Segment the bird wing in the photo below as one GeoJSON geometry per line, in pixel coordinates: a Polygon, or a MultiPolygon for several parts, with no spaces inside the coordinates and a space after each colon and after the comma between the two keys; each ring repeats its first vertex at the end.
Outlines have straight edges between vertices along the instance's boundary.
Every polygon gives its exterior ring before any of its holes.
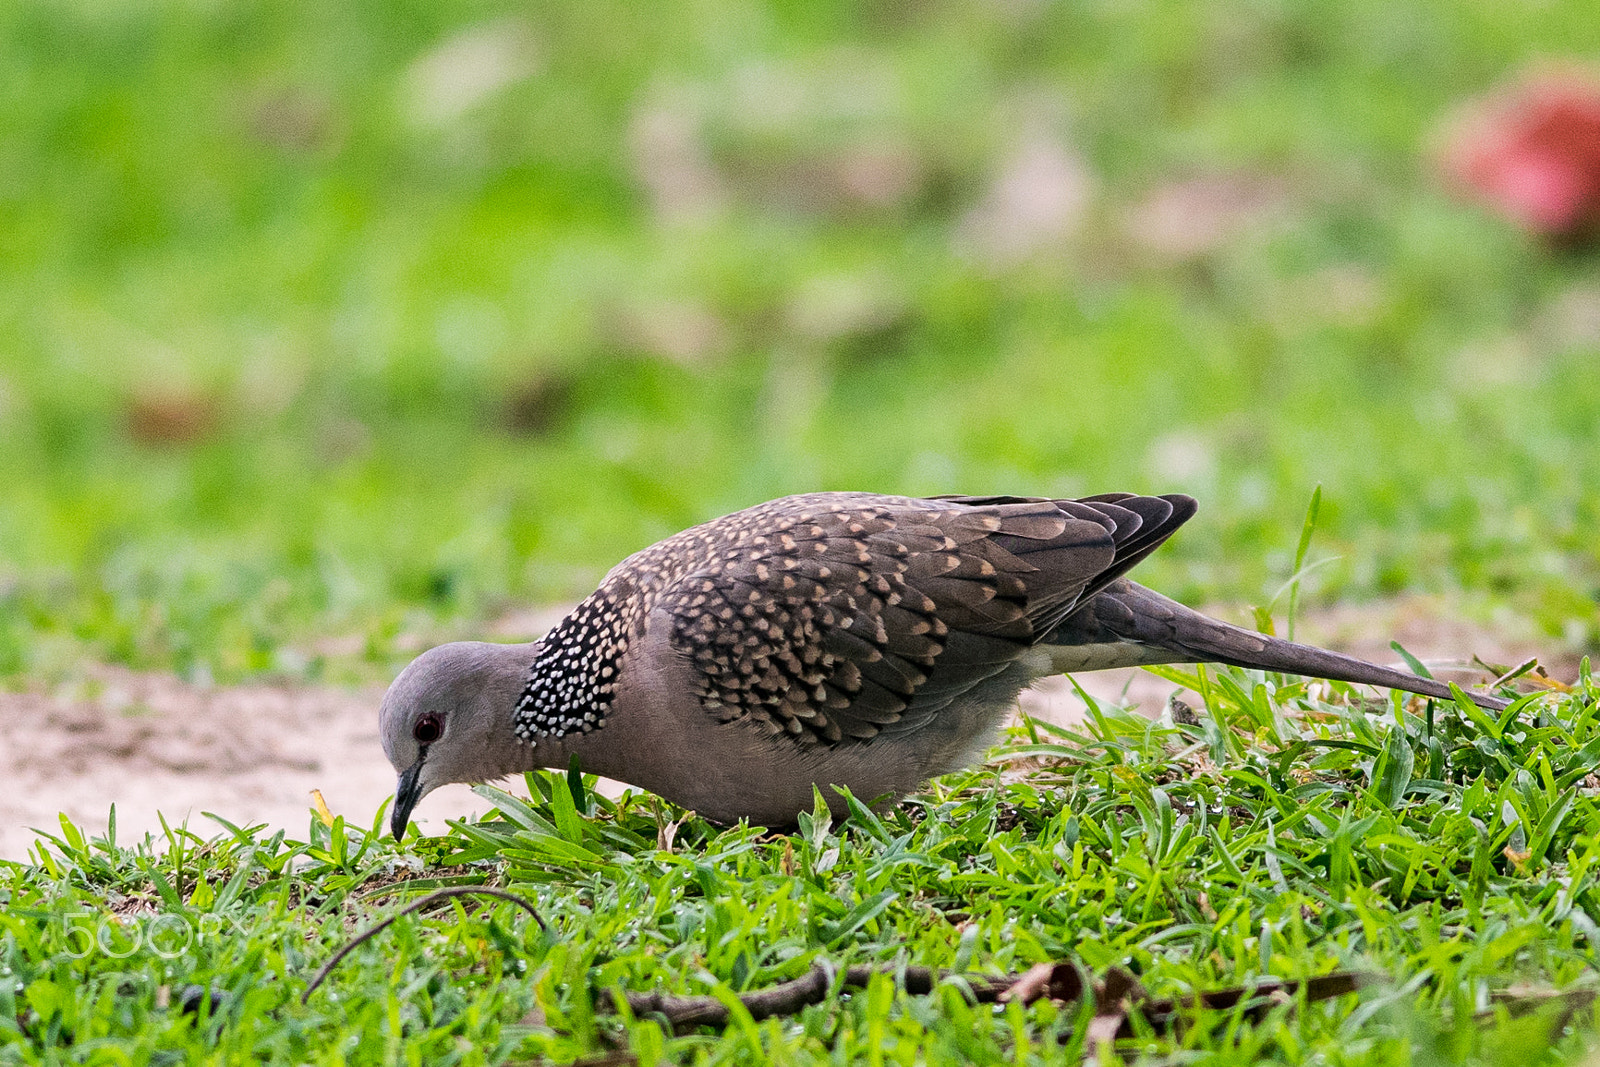
{"type": "Polygon", "coordinates": [[[662,590],[658,604],[672,616],[671,646],[693,666],[700,700],[723,720],[753,719],[804,740],[838,744],[913,727],[1008,666],[1040,636],[1162,540],[1189,514],[1179,499],[1119,496],[1078,501],[1023,498],[902,498],[852,494],[816,494],[773,502],[717,521],[712,541],[719,549],[662,590]]]}

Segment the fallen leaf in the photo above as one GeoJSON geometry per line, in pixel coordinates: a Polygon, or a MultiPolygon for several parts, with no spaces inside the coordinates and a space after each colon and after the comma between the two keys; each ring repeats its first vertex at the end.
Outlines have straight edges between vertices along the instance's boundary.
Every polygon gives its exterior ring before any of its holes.
{"type": "Polygon", "coordinates": [[[331,829],[334,824],[334,817],[326,803],[320,789],[312,789],[310,793],[312,800],[312,809],[322,823],[331,829]]]}

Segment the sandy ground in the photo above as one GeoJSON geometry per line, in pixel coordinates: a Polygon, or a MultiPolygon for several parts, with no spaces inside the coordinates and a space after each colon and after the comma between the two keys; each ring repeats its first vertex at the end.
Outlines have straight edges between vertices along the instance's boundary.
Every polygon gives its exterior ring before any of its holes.
{"type": "MultiPolygon", "coordinates": [[[[394,777],[379,746],[375,720],[382,689],[347,689],[271,684],[202,688],[169,676],[94,665],[77,681],[52,689],[0,694],[0,858],[24,859],[36,839],[29,827],[59,833],[58,811],[92,834],[104,832],[110,806],[116,805],[119,842],[161,831],[157,812],[207,838],[223,829],[202,813],[211,812],[239,825],[264,824],[304,840],[313,789],[320,790],[330,810],[355,824],[370,825],[379,805],[394,789],[394,777]]],[[[1388,662],[1394,659],[1386,644],[1391,635],[1431,662],[1458,661],[1474,653],[1502,661],[1520,661],[1534,646],[1525,635],[1453,623],[1433,602],[1406,602],[1318,616],[1302,626],[1300,637],[1388,662]]],[[[1080,675],[1078,681],[1099,700],[1127,700],[1156,715],[1176,687],[1141,670],[1080,675]]],[[[442,832],[446,819],[483,811],[488,805],[462,785],[437,790],[418,806],[416,818],[426,832],[442,832]]],[[[1082,703],[1063,678],[1025,695],[1024,707],[1036,717],[1067,723],[1082,715],[1082,703]]],[[[1573,673],[1574,655],[1556,658],[1551,673],[1564,679],[1573,673]]]]}

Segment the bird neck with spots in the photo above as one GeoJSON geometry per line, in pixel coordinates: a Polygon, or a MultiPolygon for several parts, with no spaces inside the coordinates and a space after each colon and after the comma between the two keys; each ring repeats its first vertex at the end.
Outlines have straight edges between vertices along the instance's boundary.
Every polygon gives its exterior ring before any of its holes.
{"type": "Polygon", "coordinates": [[[620,680],[622,659],[626,651],[637,612],[635,600],[608,583],[582,603],[537,643],[535,657],[515,712],[512,728],[519,740],[534,747],[575,735],[588,735],[604,727],[620,680]]]}

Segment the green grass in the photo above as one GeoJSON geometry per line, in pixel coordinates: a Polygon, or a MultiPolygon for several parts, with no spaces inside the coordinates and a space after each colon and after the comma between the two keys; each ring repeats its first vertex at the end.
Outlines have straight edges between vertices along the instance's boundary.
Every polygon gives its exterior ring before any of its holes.
{"type": "Polygon", "coordinates": [[[989,766],[939,782],[931,792],[879,816],[860,808],[841,826],[814,815],[788,836],[687,820],[664,851],[659,832],[683,814],[634,793],[610,802],[553,775],[529,775],[530,802],[489,789],[502,816],[397,847],[374,831],[313,820],[306,843],[234,828],[207,840],[185,827],[132,846],[64,826],[27,864],[0,869],[0,1062],[562,1062],[626,1050],[643,1062],[1083,1062],[1086,1019],[1071,1005],[973,1007],[948,983],[926,998],[897,993],[892,977],[779,1018],[672,1036],[654,1018],[620,1018],[608,1008],[612,990],[736,994],[800,976],[817,960],[929,966],[976,973],[1018,972],[1039,961],[1075,960],[1093,972],[1125,966],[1157,997],[1354,969],[1379,972],[1387,981],[1324,1004],[1282,1003],[1254,1023],[1231,1011],[1191,1008],[1176,1034],[1144,1030],[1121,1051],[1148,1063],[1565,1063],[1582,1054],[1599,1021],[1586,1003],[1569,1015],[1557,994],[1593,990],[1600,896],[1600,806],[1592,769],[1600,749],[1600,693],[1586,673],[1575,691],[1529,696],[1493,720],[1465,701],[1408,709],[1385,702],[1323,704],[1257,673],[1208,674],[1199,725],[1171,725],[1096,706],[1081,733],[1033,728],[989,766]],[[428,888],[471,884],[507,887],[536,905],[545,927],[505,902],[460,899],[396,924],[352,953],[302,1006],[305,983],[354,930],[428,888]]]}
{"type": "Polygon", "coordinates": [[[580,597],[615,559],[685,525],[785,492],[837,487],[925,493],[1192,491],[1204,504],[1195,525],[1147,567],[1152,581],[1178,596],[1257,602],[1287,576],[1297,521],[1313,485],[1326,491],[1314,602],[1416,591],[1450,594],[1483,617],[1502,605],[1554,640],[1591,645],[1600,626],[1600,425],[1592,397],[1598,271],[1592,254],[1553,251],[1449,196],[1428,173],[1428,140],[1452,107],[1542,54],[1594,54],[1600,35],[1587,3],[1235,3],[1090,5],[668,3],[653,27],[602,1],[528,9],[503,2],[356,4],[318,12],[278,0],[215,6],[148,0],[112,5],[30,0],[0,10],[0,415],[0,671],[50,677],[83,656],[202,675],[379,675],[396,665],[396,633],[468,633],[511,605],[580,597]],[[1088,182],[1081,220],[1032,259],[993,263],[970,251],[970,220],[1028,130],[1077,160],[1088,182]],[[1128,223],[1151,192],[1177,179],[1219,174],[1277,188],[1264,215],[1177,259],[1146,248],[1128,223]],[[417,96],[441,56],[488,41],[506,81],[446,118],[417,96]],[[675,167],[699,167],[720,191],[714,210],[660,209],[652,192],[675,167]],[[848,166],[888,147],[889,192],[852,193],[848,166]],[[355,634],[378,664],[328,660],[318,640],[355,634]]]}

